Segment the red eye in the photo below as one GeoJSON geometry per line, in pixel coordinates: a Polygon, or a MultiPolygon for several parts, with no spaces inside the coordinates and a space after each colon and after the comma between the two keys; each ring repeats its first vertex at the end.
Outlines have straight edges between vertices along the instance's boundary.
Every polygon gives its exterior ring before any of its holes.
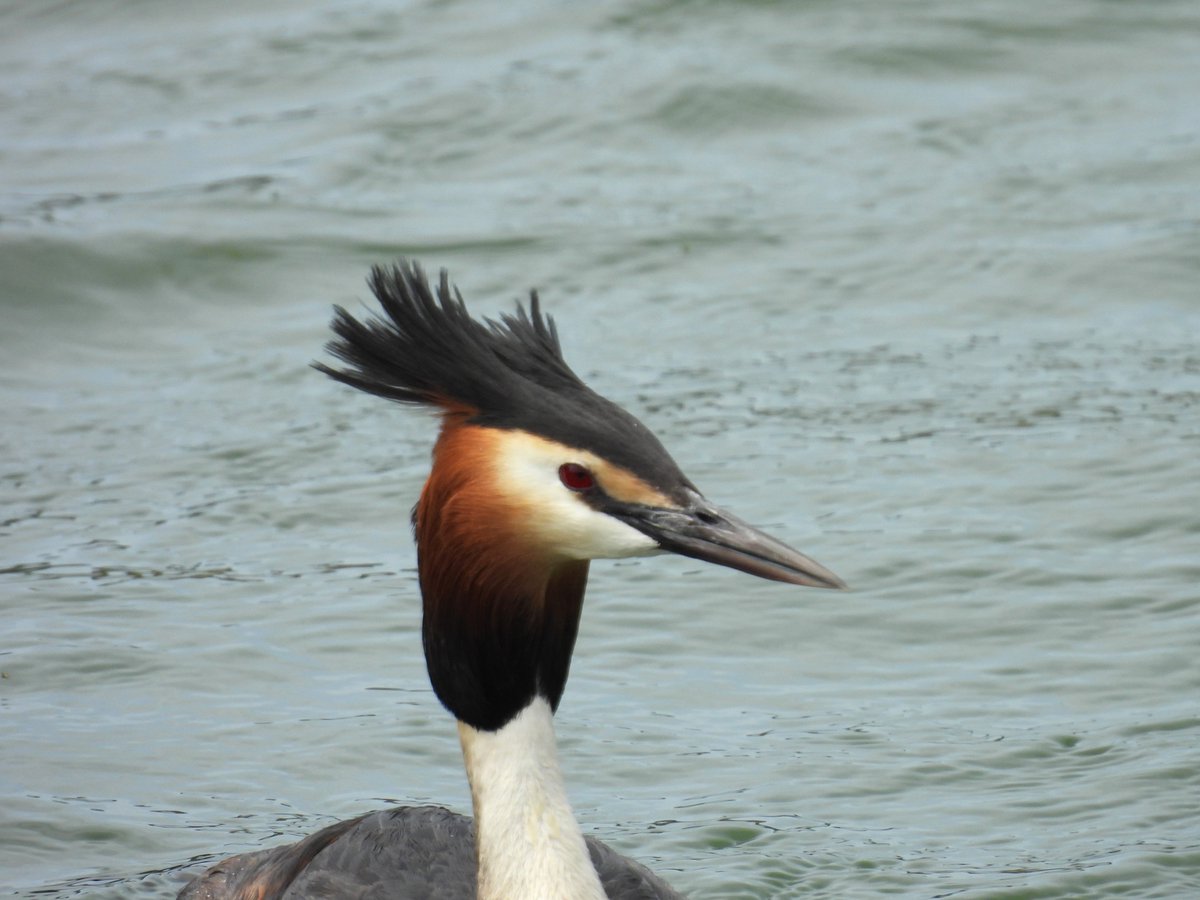
{"type": "Polygon", "coordinates": [[[595,480],[591,472],[583,466],[575,463],[565,463],[559,467],[559,475],[561,483],[570,490],[580,492],[592,489],[595,485],[595,480]]]}

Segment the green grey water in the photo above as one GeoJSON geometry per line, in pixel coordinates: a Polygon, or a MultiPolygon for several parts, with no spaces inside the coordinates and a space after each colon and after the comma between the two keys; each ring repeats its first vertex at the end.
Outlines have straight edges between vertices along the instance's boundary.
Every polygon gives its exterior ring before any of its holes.
{"type": "Polygon", "coordinates": [[[572,798],[584,828],[644,861],[693,897],[1200,897],[1200,7],[1179,2],[517,3],[174,4],[92,1],[0,4],[0,679],[0,892],[13,896],[164,897],[213,856],[272,844],[389,801],[469,807],[453,727],[426,687],[408,515],[426,469],[434,422],[349,393],[306,368],[325,340],[330,303],[360,304],[366,267],[405,254],[450,270],[475,311],[495,316],[536,285],[580,374],[650,424],[705,493],[805,550],[852,583],[848,594],[798,590],[671,558],[596,564],[559,730],[572,798]]]}

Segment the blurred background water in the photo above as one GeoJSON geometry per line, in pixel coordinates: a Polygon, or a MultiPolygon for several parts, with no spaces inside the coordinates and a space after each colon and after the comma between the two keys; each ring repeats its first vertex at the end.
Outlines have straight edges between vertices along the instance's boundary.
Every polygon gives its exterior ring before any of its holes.
{"type": "Polygon", "coordinates": [[[849,595],[797,590],[674,558],[596,564],[559,730],[573,799],[583,825],[697,897],[1200,897],[1200,8],[1193,2],[537,2],[48,2],[0,4],[0,446],[0,890],[11,897],[164,897],[215,856],[273,844],[390,801],[469,807],[453,726],[426,687],[408,514],[427,468],[433,422],[334,386],[306,366],[321,351],[332,301],[361,309],[367,266],[405,254],[450,271],[476,312],[493,316],[538,286],[578,372],[651,425],[706,494],[806,550],[852,583],[849,595]]]}

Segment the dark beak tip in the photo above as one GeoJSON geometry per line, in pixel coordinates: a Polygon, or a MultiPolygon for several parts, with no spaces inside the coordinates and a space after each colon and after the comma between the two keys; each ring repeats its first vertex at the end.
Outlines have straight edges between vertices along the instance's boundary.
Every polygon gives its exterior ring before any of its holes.
{"type": "Polygon", "coordinates": [[[801,586],[844,591],[851,590],[846,582],[832,571],[806,556],[797,553],[784,564],[784,573],[779,579],[801,586]]]}
{"type": "Polygon", "coordinates": [[[840,579],[835,583],[833,583],[823,586],[829,589],[849,592],[853,590],[848,584],[840,579]]]}
{"type": "Polygon", "coordinates": [[[830,572],[826,572],[819,578],[813,577],[807,575],[801,578],[794,579],[793,583],[802,586],[841,591],[848,591],[852,590],[847,583],[837,576],[830,572]]]}

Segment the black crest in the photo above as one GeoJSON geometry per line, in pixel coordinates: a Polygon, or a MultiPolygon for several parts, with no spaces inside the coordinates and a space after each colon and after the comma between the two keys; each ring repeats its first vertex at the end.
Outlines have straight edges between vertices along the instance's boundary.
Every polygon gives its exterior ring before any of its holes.
{"type": "Polygon", "coordinates": [[[520,429],[594,452],[633,471],[669,493],[690,485],[656,437],[636,418],[588,388],[564,361],[554,321],[541,313],[537,292],[531,292],[529,311],[519,305],[516,314],[503,314],[499,320],[474,320],[443,269],[435,293],[419,264],[402,260],[392,268],[374,267],[368,281],[385,315],[359,320],[338,306],[331,326],[338,337],[327,345],[328,351],[348,366],[341,370],[316,362],[314,367],[338,380],[369,393],[400,402],[467,411],[472,423],[491,427],[520,429]]]}
{"type": "Polygon", "coordinates": [[[339,338],[326,345],[328,350],[351,367],[340,372],[317,362],[315,367],[338,380],[378,396],[402,402],[443,407],[449,405],[471,408],[488,417],[511,415],[530,402],[530,390],[567,391],[589,390],[564,362],[554,321],[541,313],[537,292],[531,292],[530,312],[519,306],[516,315],[503,314],[499,322],[472,319],[458,290],[449,284],[447,271],[441,270],[436,296],[419,264],[402,260],[390,269],[374,266],[368,281],[387,318],[373,317],[361,322],[341,307],[336,307],[332,328],[339,338]]]}

